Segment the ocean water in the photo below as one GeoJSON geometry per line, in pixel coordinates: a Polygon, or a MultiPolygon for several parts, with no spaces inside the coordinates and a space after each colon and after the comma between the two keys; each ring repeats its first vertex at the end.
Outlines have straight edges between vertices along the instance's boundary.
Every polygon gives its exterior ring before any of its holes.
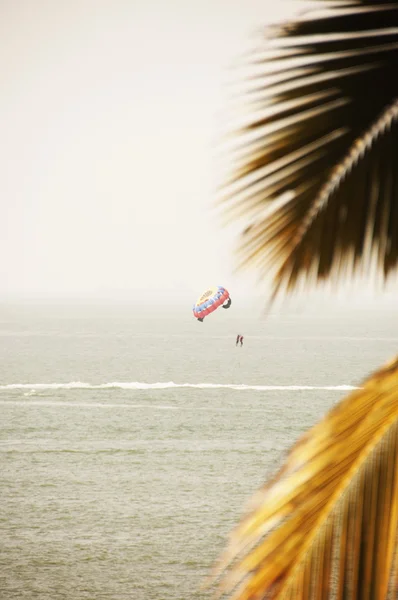
{"type": "Polygon", "coordinates": [[[260,314],[240,315],[221,310],[201,324],[183,312],[162,315],[154,310],[139,311],[124,306],[1,306],[0,311],[0,476],[1,501],[0,522],[0,599],[81,600],[203,600],[211,597],[211,590],[200,589],[252,495],[279,466],[291,444],[368,374],[393,356],[398,348],[398,321],[396,312],[357,312],[310,315],[281,315],[262,319],[260,314]],[[244,347],[235,347],[236,333],[244,334],[244,347]]]}

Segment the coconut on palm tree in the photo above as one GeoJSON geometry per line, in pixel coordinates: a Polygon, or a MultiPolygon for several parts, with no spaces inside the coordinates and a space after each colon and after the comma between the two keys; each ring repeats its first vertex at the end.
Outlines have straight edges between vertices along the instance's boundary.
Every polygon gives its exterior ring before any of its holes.
{"type": "MultiPolygon", "coordinates": [[[[396,269],[398,258],[398,1],[363,0],[326,2],[314,0],[314,10],[285,25],[265,31],[264,44],[252,59],[260,74],[252,80],[248,99],[253,102],[251,120],[240,133],[238,149],[234,153],[234,172],[227,186],[226,209],[249,219],[241,240],[242,265],[255,265],[261,273],[274,272],[273,299],[281,293],[295,291],[298,285],[341,279],[361,272],[367,275],[374,266],[385,281],[396,269]]],[[[384,600],[398,596],[398,360],[394,360],[364,381],[363,388],[350,394],[295,444],[277,475],[255,494],[249,511],[231,535],[229,546],[220,560],[217,572],[222,574],[220,593],[238,600],[384,600]]]]}

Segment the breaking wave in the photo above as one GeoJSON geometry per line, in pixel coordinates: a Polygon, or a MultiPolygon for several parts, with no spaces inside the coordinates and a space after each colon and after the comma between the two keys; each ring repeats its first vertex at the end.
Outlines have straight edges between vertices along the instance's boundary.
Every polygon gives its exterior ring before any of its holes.
{"type": "Polygon", "coordinates": [[[221,388],[241,391],[251,390],[256,391],[268,391],[289,390],[293,391],[308,390],[324,390],[347,391],[358,389],[358,387],[349,385],[336,385],[332,386],[322,385],[259,385],[208,383],[176,383],[172,381],[168,382],[158,382],[154,383],[136,382],[113,382],[97,384],[93,384],[81,382],[57,383],[22,383],[6,384],[0,385],[0,390],[13,390],[24,389],[42,391],[46,390],[73,389],[112,389],[135,390],[160,390],[174,388],[217,389],[221,388]]]}

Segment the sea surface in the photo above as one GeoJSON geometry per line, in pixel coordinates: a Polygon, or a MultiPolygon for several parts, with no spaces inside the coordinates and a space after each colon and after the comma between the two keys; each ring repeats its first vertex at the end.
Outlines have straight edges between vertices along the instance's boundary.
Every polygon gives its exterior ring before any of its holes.
{"type": "Polygon", "coordinates": [[[254,492],[276,471],[293,442],[374,369],[393,357],[398,349],[398,311],[359,311],[263,317],[250,311],[237,316],[231,311],[218,311],[200,324],[182,310],[159,315],[158,309],[138,310],[125,306],[51,305],[1,305],[0,311],[0,600],[126,600],[203,600],[211,597],[211,589],[200,589],[254,492]],[[234,346],[237,333],[244,335],[243,348],[234,346]]]}

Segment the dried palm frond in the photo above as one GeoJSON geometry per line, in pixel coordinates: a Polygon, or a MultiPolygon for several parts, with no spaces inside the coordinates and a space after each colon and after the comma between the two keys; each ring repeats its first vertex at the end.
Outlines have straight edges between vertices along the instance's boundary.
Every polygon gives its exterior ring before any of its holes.
{"type": "Polygon", "coordinates": [[[220,563],[218,571],[224,573],[219,596],[227,593],[229,598],[242,600],[378,600],[398,598],[397,575],[398,490],[398,358],[365,381],[363,388],[350,394],[343,402],[333,408],[325,418],[305,434],[291,450],[283,468],[253,499],[250,511],[233,533],[227,550],[220,563]]]}

